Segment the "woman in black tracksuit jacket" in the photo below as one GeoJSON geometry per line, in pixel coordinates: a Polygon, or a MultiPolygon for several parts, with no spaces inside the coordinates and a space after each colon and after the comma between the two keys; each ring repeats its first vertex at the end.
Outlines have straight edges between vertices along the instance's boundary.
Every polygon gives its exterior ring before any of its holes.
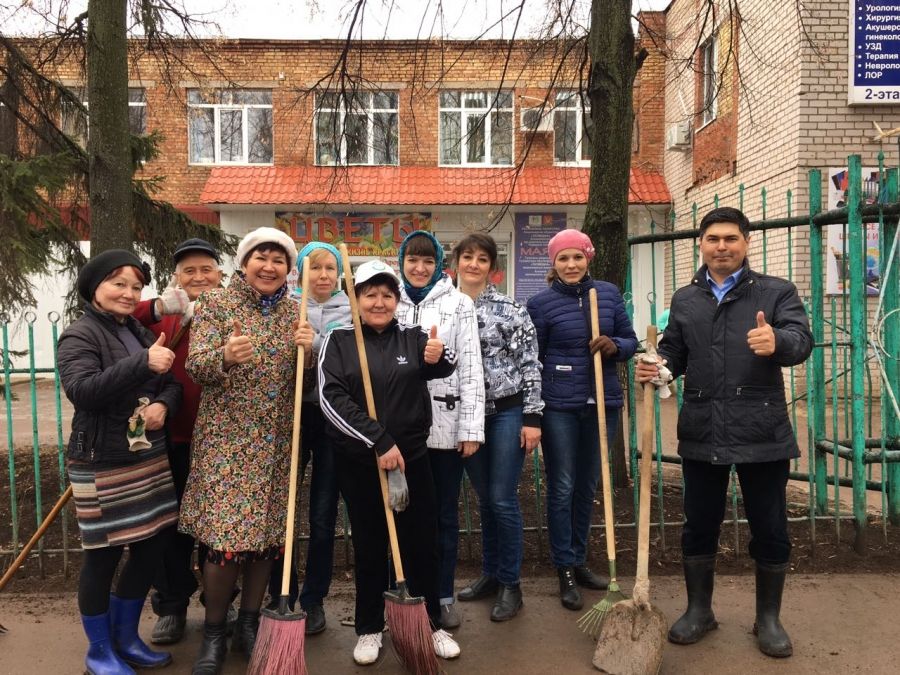
{"type": "MultiPolygon", "coordinates": [[[[391,268],[375,260],[358,268],[356,288],[378,421],[369,418],[353,328],[335,328],[324,340],[319,363],[320,400],[323,413],[332,425],[327,431],[334,442],[336,472],[340,491],[346,501],[354,540],[356,599],[355,626],[359,640],[353,656],[358,664],[372,663],[378,656],[384,624],[384,594],[390,583],[385,554],[389,543],[377,470],[402,471],[408,485],[409,507],[395,516],[404,570],[412,596],[425,596],[427,611],[435,627],[440,617],[438,590],[436,536],[437,517],[434,488],[426,443],[431,424],[431,408],[426,381],[449,376],[455,369],[456,355],[418,326],[401,325],[393,317],[399,295],[398,281],[391,268]]],[[[460,651],[445,632],[435,629],[433,638],[437,655],[452,659],[460,651]]]]}

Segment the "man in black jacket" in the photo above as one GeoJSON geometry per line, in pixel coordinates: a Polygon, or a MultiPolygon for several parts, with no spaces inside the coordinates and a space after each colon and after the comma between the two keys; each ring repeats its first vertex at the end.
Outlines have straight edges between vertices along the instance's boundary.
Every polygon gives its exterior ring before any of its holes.
{"type": "MultiPolygon", "coordinates": [[[[676,291],[672,298],[669,321],[659,348],[659,356],[675,376],[684,375],[684,399],[678,422],[679,453],[683,460],[685,522],[682,537],[683,564],[688,596],[688,609],[669,631],[670,642],[690,645],[718,626],[711,607],[718,542],[724,512],[731,464],[736,467],[751,535],[749,550],[756,563],[756,622],[754,628],[762,653],[779,658],[792,655],[792,644],[778,617],[791,547],[787,529],[786,490],[790,459],[800,456],[788,415],[781,368],[801,364],[811,353],[813,342],[803,305],[792,282],[752,271],[746,259],[749,246],[749,220],[737,208],[716,208],[705,215],[700,224],[700,249],[704,264],[688,285],[676,291]]],[[[659,375],[656,362],[638,362],[637,379],[644,383],[659,375]]]]}

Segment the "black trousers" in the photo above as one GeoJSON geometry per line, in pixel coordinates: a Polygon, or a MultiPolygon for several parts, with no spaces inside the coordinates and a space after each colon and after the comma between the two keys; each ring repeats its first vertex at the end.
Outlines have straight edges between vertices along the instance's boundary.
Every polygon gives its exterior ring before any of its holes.
{"type": "MultiPolygon", "coordinates": [[[[167,547],[160,557],[153,580],[153,586],[156,590],[151,596],[151,601],[154,612],[160,616],[182,614],[187,610],[191,595],[198,589],[198,583],[194,574],[192,560],[194,545],[194,537],[177,531],[170,539],[167,547]]],[[[170,443],[168,455],[178,503],[181,504],[190,468],[190,445],[186,443],[170,443]]]]}
{"type": "MultiPolygon", "coordinates": [[[[786,491],[789,469],[789,460],[735,465],[743,499],[744,508],[751,532],[749,555],[758,562],[771,565],[787,563],[790,557],[791,544],[787,528],[786,491]]],[[[713,555],[717,552],[720,533],[726,507],[730,470],[729,465],[716,465],[705,462],[683,459],[685,523],[682,536],[683,556],[713,555]]]]}
{"type": "MultiPolygon", "coordinates": [[[[115,573],[125,549],[125,545],[84,550],[81,570],[79,579],[78,602],[80,613],[85,616],[95,616],[106,613],[109,608],[109,597],[115,573]]],[[[129,553],[118,578],[115,594],[125,599],[145,599],[151,584],[154,571],[163,552],[168,546],[175,532],[175,527],[170,527],[149,538],[128,544],[129,553]]]]}
{"type": "MultiPolygon", "coordinates": [[[[358,462],[336,452],[335,461],[340,491],[346,502],[351,526],[354,552],[356,597],[355,628],[357,635],[382,632],[384,625],[384,592],[391,586],[394,576],[382,498],[376,466],[358,462]]],[[[437,519],[434,485],[427,452],[418,459],[406,462],[406,477],[409,488],[409,505],[405,511],[395,515],[401,557],[409,591],[414,596],[425,598],[427,611],[433,625],[437,625],[440,617],[438,582],[437,519]]]]}

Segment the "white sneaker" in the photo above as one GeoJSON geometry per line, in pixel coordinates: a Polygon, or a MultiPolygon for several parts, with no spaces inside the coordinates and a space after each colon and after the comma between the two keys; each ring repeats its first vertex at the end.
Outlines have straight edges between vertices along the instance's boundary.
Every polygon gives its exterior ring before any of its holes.
{"type": "Polygon", "coordinates": [[[353,656],[355,662],[360,665],[366,665],[374,663],[378,658],[382,644],[382,633],[368,634],[360,635],[357,643],[354,649],[353,656]]]}
{"type": "Polygon", "coordinates": [[[444,659],[452,659],[458,657],[461,652],[460,648],[457,642],[451,638],[451,634],[442,629],[432,632],[432,638],[435,654],[444,659]]]}

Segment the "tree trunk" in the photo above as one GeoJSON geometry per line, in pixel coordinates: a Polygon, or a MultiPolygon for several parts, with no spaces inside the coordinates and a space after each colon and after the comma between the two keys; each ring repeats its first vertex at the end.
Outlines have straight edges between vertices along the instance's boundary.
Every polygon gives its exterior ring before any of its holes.
{"type": "MultiPolygon", "coordinates": [[[[583,229],[592,239],[597,253],[590,266],[594,278],[606,280],[624,289],[628,259],[627,232],[629,186],[633,125],[633,86],[638,66],[634,52],[635,40],[631,25],[631,0],[593,0],[588,45],[590,60],[588,92],[590,103],[592,127],[590,133],[592,144],[592,157],[588,199],[583,229]]],[[[621,434],[615,445],[613,465],[617,467],[614,487],[627,486],[627,475],[620,469],[625,466],[624,444],[621,434]]]]}
{"type": "Polygon", "coordinates": [[[130,143],[128,120],[128,61],[126,31],[126,2],[122,0],[89,0],[87,44],[89,123],[88,144],[89,166],[89,195],[91,215],[91,255],[112,248],[132,249],[134,238],[132,222],[132,177],[130,143]]]}

